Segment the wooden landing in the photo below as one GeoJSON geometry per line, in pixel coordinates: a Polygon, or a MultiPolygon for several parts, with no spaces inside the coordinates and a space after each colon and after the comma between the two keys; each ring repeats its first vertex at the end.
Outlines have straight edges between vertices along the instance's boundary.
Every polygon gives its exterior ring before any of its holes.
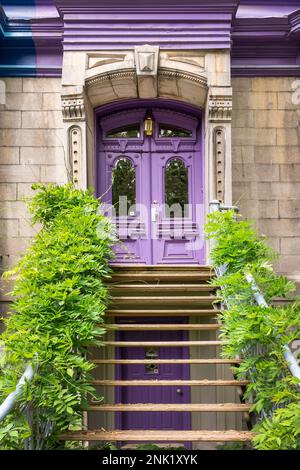
{"type": "Polygon", "coordinates": [[[205,379],[201,380],[202,379],[198,380],[95,380],[90,383],[96,386],[159,386],[246,386],[249,382],[245,380],[224,380],[220,379],[214,380],[205,379]]]}
{"type": "Polygon", "coordinates": [[[93,430],[83,431],[78,431],[68,432],[61,435],[59,439],[66,441],[70,440],[83,441],[127,441],[150,442],[235,442],[243,442],[250,441],[254,436],[254,432],[244,431],[229,430],[225,431],[215,431],[199,430],[195,431],[187,430],[174,431],[166,430],[127,430],[121,431],[117,430],[113,431],[93,430]]]}
{"type": "Polygon", "coordinates": [[[88,411],[94,411],[99,412],[103,411],[124,412],[140,412],[144,411],[149,412],[153,411],[164,412],[169,412],[171,411],[178,412],[244,412],[249,411],[251,406],[246,404],[228,403],[206,404],[142,404],[139,403],[135,404],[115,404],[93,405],[89,405],[88,411]]]}
{"type": "Polygon", "coordinates": [[[208,324],[200,324],[202,323],[194,324],[189,323],[185,324],[156,324],[158,323],[152,324],[133,324],[135,323],[129,324],[120,323],[118,324],[106,324],[105,327],[107,329],[115,329],[119,331],[155,331],[159,330],[168,331],[189,330],[193,331],[193,330],[197,331],[206,330],[217,330],[221,327],[219,325],[214,323],[208,324]]]}
{"type": "MultiPolygon", "coordinates": [[[[172,363],[177,364],[209,364],[213,365],[230,364],[234,365],[235,364],[239,364],[243,361],[236,359],[218,359],[220,358],[214,359],[175,359],[169,358],[171,359],[155,359],[155,364],[168,364],[172,363]]],[[[97,365],[106,364],[153,364],[153,359],[94,359],[92,362],[97,365]]]]}

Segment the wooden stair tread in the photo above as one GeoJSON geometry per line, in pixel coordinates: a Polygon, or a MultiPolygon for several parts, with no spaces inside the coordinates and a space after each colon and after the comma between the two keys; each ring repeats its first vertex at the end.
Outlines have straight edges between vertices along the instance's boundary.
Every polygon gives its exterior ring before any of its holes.
{"type": "Polygon", "coordinates": [[[182,270],[186,270],[209,271],[213,271],[213,267],[209,265],[187,264],[156,264],[152,265],[148,264],[147,265],[143,264],[120,264],[116,263],[112,265],[114,271],[123,270],[127,271],[134,270],[171,270],[174,268],[182,270]]]}
{"type": "Polygon", "coordinates": [[[101,386],[246,386],[249,382],[245,380],[225,380],[219,379],[215,380],[205,379],[199,380],[94,380],[90,382],[94,385],[101,386]]]}
{"type": "MultiPolygon", "coordinates": [[[[179,364],[213,364],[211,365],[218,364],[239,364],[243,361],[239,360],[229,359],[218,359],[220,358],[214,359],[175,359],[169,358],[171,359],[155,359],[155,364],[168,364],[172,363],[179,364]]],[[[95,364],[153,364],[153,359],[95,359],[91,361],[95,364]]]]}
{"type": "Polygon", "coordinates": [[[106,341],[102,343],[107,346],[122,347],[149,347],[147,346],[156,347],[167,347],[200,346],[219,346],[223,344],[223,342],[218,340],[214,341],[210,341],[106,341]]]}
{"type": "Polygon", "coordinates": [[[111,316],[146,316],[150,317],[157,316],[163,317],[168,316],[178,316],[182,317],[187,316],[211,316],[211,315],[215,316],[218,314],[218,310],[210,309],[149,309],[111,309],[111,308],[105,312],[106,315],[111,316]]]}
{"type": "Polygon", "coordinates": [[[122,331],[135,330],[133,331],[140,330],[144,331],[167,330],[165,331],[172,330],[217,330],[221,327],[217,324],[200,324],[202,323],[196,324],[123,324],[106,324],[105,326],[108,330],[111,329],[122,331]]]}
{"type": "Polygon", "coordinates": [[[204,404],[157,404],[149,403],[145,404],[141,403],[137,403],[135,404],[112,404],[94,405],[90,405],[88,409],[90,411],[114,411],[116,412],[121,411],[125,412],[128,411],[132,412],[151,411],[157,411],[161,412],[176,411],[187,412],[185,411],[196,412],[246,412],[250,410],[251,406],[246,404],[228,403],[204,404]]]}
{"type": "Polygon", "coordinates": [[[111,292],[118,290],[143,291],[215,291],[216,289],[213,285],[193,284],[150,284],[146,284],[141,282],[140,284],[107,284],[107,285],[111,292]]]}
{"type": "Polygon", "coordinates": [[[60,440],[95,441],[125,441],[166,442],[170,441],[177,442],[201,442],[242,442],[249,441],[254,437],[254,433],[249,431],[243,431],[229,430],[223,431],[195,430],[181,430],[177,431],[169,430],[125,430],[105,431],[95,429],[97,430],[86,430],[65,432],[64,434],[60,435],[60,440]]]}
{"type": "Polygon", "coordinates": [[[144,304],[148,302],[152,304],[160,303],[173,303],[177,304],[185,302],[192,303],[201,303],[214,302],[218,300],[218,297],[214,296],[180,296],[182,295],[174,296],[165,296],[167,295],[161,296],[133,296],[130,295],[126,296],[112,296],[112,304],[121,303],[140,303],[144,304]]]}
{"type": "Polygon", "coordinates": [[[190,279],[200,281],[200,280],[205,281],[209,280],[215,276],[213,273],[208,272],[202,273],[204,272],[191,271],[193,272],[185,271],[179,271],[173,268],[173,270],[169,272],[152,271],[130,272],[114,272],[111,277],[110,280],[121,279],[156,279],[161,280],[165,279],[167,280],[190,279]]]}

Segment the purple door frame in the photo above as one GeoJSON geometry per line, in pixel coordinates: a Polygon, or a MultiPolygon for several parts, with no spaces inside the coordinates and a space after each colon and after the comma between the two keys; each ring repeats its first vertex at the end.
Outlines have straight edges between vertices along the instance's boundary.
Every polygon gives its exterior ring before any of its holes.
{"type": "Polygon", "coordinates": [[[103,202],[111,203],[111,178],[112,170],[118,160],[126,158],[135,167],[137,203],[147,209],[139,211],[132,217],[119,218],[115,220],[119,227],[125,227],[125,235],[121,236],[122,243],[118,245],[115,263],[133,264],[205,264],[205,245],[202,227],[204,222],[204,170],[203,147],[203,122],[201,110],[192,106],[174,101],[173,100],[134,100],[106,105],[96,110],[96,156],[97,176],[96,186],[98,196],[104,194],[103,202]],[[164,193],[164,171],[169,161],[178,157],[184,164],[188,172],[188,195],[191,208],[189,217],[170,220],[163,215],[164,193]],[[141,137],[132,139],[108,139],[102,138],[107,130],[135,122],[140,123],[141,137]],[[192,134],[189,138],[158,138],[158,123],[170,124],[191,130],[192,134]],[[147,110],[151,110],[156,125],[154,135],[150,138],[143,135],[142,126],[147,110]],[[154,203],[158,204],[158,219],[155,223],[151,218],[151,209],[154,203]]]}

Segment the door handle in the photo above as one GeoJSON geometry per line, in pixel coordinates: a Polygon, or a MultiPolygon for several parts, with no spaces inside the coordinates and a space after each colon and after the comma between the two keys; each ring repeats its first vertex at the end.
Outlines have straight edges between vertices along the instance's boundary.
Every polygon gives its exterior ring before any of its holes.
{"type": "Polygon", "coordinates": [[[156,222],[157,221],[158,211],[157,204],[155,204],[155,205],[151,207],[151,220],[152,222],[156,222]]]}
{"type": "Polygon", "coordinates": [[[176,388],[176,393],[180,395],[182,395],[182,390],[183,389],[179,388],[177,390],[176,388]]]}

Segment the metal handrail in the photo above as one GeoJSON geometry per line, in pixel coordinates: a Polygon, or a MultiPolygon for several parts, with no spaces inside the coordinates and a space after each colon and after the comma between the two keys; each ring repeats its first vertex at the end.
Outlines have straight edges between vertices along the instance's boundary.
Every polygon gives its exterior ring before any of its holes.
{"type": "MultiPolygon", "coordinates": [[[[297,360],[290,349],[289,345],[284,345],[284,357],[288,365],[288,367],[292,375],[300,381],[300,366],[297,360]]],[[[251,273],[245,276],[247,281],[250,284],[253,292],[253,296],[258,306],[269,307],[262,293],[258,287],[251,273]]],[[[218,211],[234,210],[235,212],[239,212],[239,210],[236,206],[222,205],[219,201],[215,200],[210,202],[210,213],[218,211]]],[[[226,266],[223,265],[217,269],[217,275],[225,274],[226,270],[226,266]]],[[[216,243],[216,240],[213,241],[216,243]]]]}
{"type": "Polygon", "coordinates": [[[26,368],[24,372],[16,386],[15,390],[9,394],[0,406],[0,422],[4,420],[6,417],[12,410],[15,406],[20,395],[26,383],[30,382],[33,378],[35,373],[34,369],[30,363],[26,368]]]}

